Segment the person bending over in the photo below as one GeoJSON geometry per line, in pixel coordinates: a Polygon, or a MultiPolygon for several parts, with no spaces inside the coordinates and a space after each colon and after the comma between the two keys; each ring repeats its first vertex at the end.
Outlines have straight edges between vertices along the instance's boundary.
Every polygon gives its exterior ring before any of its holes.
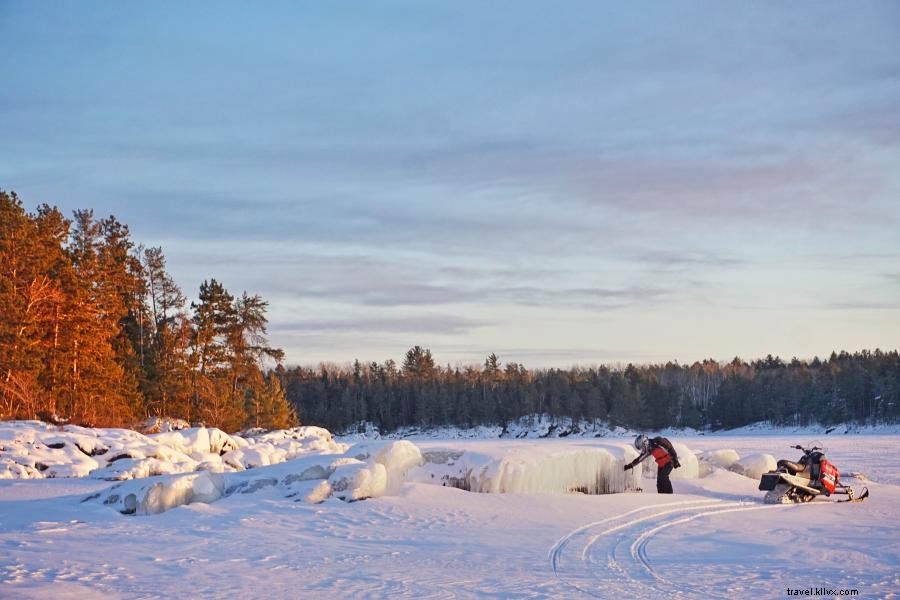
{"type": "Polygon", "coordinates": [[[642,461],[652,455],[658,465],[657,480],[657,493],[662,494],[673,494],[673,488],[669,477],[673,469],[681,466],[678,460],[677,454],[672,444],[667,438],[659,436],[649,439],[645,434],[641,434],[636,437],[634,444],[640,455],[632,462],[624,466],[624,470],[628,471],[642,461]]]}

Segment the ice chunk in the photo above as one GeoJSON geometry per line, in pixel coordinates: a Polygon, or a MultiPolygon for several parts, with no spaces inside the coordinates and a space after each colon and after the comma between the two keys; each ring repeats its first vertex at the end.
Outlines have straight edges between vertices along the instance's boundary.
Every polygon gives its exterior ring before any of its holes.
{"type": "Polygon", "coordinates": [[[740,459],[739,453],[733,449],[708,450],[700,455],[700,461],[710,464],[712,466],[727,469],[730,467],[740,459]]]}
{"type": "Polygon", "coordinates": [[[386,445],[374,456],[374,461],[384,466],[386,473],[387,481],[385,493],[396,494],[405,480],[409,470],[424,463],[422,454],[419,448],[409,441],[401,440],[386,445]]]}
{"type": "Polygon", "coordinates": [[[338,467],[328,480],[334,496],[346,501],[352,501],[384,495],[387,485],[387,473],[383,464],[377,462],[359,463],[353,464],[345,464],[338,467]]]}
{"type": "Polygon", "coordinates": [[[148,515],[157,514],[179,506],[196,502],[212,502],[222,496],[225,487],[223,474],[201,472],[187,475],[172,475],[159,478],[129,481],[112,487],[101,495],[102,503],[113,507],[123,514],[134,515],[148,515]]]}
{"type": "Polygon", "coordinates": [[[672,479],[697,479],[699,476],[699,462],[695,453],[685,445],[679,442],[673,442],[673,446],[677,454],[681,467],[673,470],[671,476],[672,479]]]}
{"type": "Polygon", "coordinates": [[[770,454],[760,453],[746,456],[735,463],[728,469],[732,471],[753,479],[760,479],[763,474],[777,468],[777,462],[774,456],[770,454]]]}

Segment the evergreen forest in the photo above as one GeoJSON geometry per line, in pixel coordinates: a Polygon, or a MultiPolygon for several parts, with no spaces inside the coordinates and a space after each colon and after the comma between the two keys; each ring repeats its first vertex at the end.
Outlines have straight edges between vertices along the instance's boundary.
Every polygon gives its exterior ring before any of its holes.
{"type": "Polygon", "coordinates": [[[289,399],[304,420],[338,431],[348,431],[362,422],[371,422],[384,432],[407,426],[424,427],[494,425],[504,427],[511,422],[537,415],[593,421],[644,430],[657,430],[669,427],[732,428],[761,421],[782,425],[895,422],[900,416],[900,358],[897,351],[833,352],[827,360],[784,360],[771,356],[749,362],[736,358],[725,364],[710,359],[688,365],[669,364],[530,370],[514,362],[504,364],[492,353],[482,365],[465,367],[437,366],[429,350],[416,345],[407,352],[402,363],[355,363],[348,367],[321,365],[317,368],[279,369],[289,399]]]}

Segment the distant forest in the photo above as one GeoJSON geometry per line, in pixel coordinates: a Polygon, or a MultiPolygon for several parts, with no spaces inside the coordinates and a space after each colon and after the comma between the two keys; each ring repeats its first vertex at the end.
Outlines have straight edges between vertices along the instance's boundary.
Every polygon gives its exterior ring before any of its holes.
{"type": "Polygon", "coordinates": [[[257,295],[232,296],[215,278],[202,282],[196,302],[190,304],[167,270],[162,248],[134,245],[127,227],[112,216],[97,220],[90,209],[75,211],[71,220],[46,204],[29,214],[15,194],[0,191],[0,419],[25,418],[98,426],[130,426],[150,416],[175,417],[232,431],[248,427],[283,428],[301,421],[341,433],[369,422],[386,432],[405,426],[500,425],[535,415],[606,421],[613,425],[652,430],[668,427],[734,427],[765,420],[778,424],[896,421],[900,415],[900,358],[897,351],[834,352],[826,360],[783,360],[770,356],[749,363],[736,358],[727,364],[706,360],[689,365],[676,364],[530,370],[491,354],[481,366],[438,366],[429,350],[415,345],[401,362],[284,368],[282,352],[267,341],[267,302],[257,295]]]}
{"type": "Polygon", "coordinates": [[[185,295],[167,272],[162,249],[134,246],[127,227],[112,217],[96,220],[91,210],[77,210],[70,221],[56,208],[42,204],[34,214],[26,212],[16,194],[0,191],[0,419],[23,418],[97,426],[130,426],[149,416],[166,416],[204,423],[232,431],[245,427],[286,427],[296,423],[295,413],[287,402],[279,378],[262,370],[267,358],[281,360],[283,352],[268,345],[266,334],[268,304],[258,295],[231,296],[222,284],[211,278],[200,286],[198,302],[186,307],[185,295]]]}
{"type": "Polygon", "coordinates": [[[521,418],[541,414],[578,420],[603,420],[610,424],[655,431],[666,427],[731,428],[761,421],[784,425],[829,424],[851,421],[866,422],[896,421],[900,415],[900,358],[897,351],[834,352],[826,359],[784,361],[771,355],[748,363],[738,358],[724,364],[709,359],[686,366],[672,362],[657,365],[531,370],[512,362],[503,365],[494,353],[480,367],[437,367],[430,351],[418,346],[409,349],[402,363],[356,363],[348,367],[327,366],[279,369],[288,397],[303,419],[341,433],[369,421],[385,432],[404,426],[426,427],[492,425],[503,426],[521,418]]]}

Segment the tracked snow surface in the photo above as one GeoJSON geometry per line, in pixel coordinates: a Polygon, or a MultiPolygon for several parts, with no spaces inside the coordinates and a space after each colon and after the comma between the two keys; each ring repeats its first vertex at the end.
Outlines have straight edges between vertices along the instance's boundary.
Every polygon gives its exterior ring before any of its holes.
{"type": "Polygon", "coordinates": [[[59,428],[35,422],[0,422],[0,598],[343,597],[411,598],[508,597],[553,598],[790,597],[788,590],[857,590],[861,598],[890,598],[900,592],[900,484],[897,435],[817,435],[849,484],[869,486],[871,498],[865,503],[835,504],[824,500],[797,506],[763,505],[755,476],[776,458],[799,458],[789,445],[811,441],[806,435],[692,435],[664,432],[676,445],[683,467],[674,473],[675,495],[656,495],[652,460],[628,473],[621,468],[636,455],[627,431],[594,431],[544,439],[528,434],[489,439],[458,432],[413,436],[404,440],[365,435],[336,439],[319,427],[233,436],[203,427],[148,435],[126,430],[59,428]]]}

